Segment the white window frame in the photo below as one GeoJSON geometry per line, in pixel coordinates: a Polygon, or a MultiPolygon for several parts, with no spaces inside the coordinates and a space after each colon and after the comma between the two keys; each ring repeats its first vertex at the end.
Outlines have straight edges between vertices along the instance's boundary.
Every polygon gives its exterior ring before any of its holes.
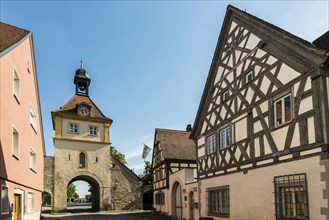
{"type": "Polygon", "coordinates": [[[211,154],[216,152],[216,133],[213,134],[207,137],[206,148],[207,146],[207,154],[211,154]]]}
{"type": "Polygon", "coordinates": [[[19,103],[20,97],[20,87],[21,89],[20,82],[20,78],[14,66],[13,77],[13,94],[19,103]]]}
{"type": "Polygon", "coordinates": [[[249,71],[245,76],[245,84],[247,84],[251,82],[251,80],[252,82],[254,78],[253,71],[249,71]],[[249,79],[249,76],[251,76],[251,79],[249,79]]]}
{"type": "Polygon", "coordinates": [[[97,136],[98,131],[98,127],[93,125],[90,125],[89,128],[89,135],[96,136],[97,136]]]}
{"type": "Polygon", "coordinates": [[[30,105],[30,123],[32,127],[33,127],[36,132],[37,130],[37,116],[32,105],[30,105]]]}
{"type": "Polygon", "coordinates": [[[293,116],[292,113],[293,113],[292,108],[292,97],[291,93],[289,93],[276,100],[273,102],[274,112],[274,127],[278,127],[291,121],[292,121],[293,116]],[[289,97],[290,95],[290,120],[287,121],[286,119],[286,115],[285,104],[284,102],[285,98],[289,97]],[[282,122],[279,124],[277,121],[278,117],[277,116],[277,110],[276,105],[278,102],[282,102],[281,107],[282,118],[282,122]]]}
{"type": "Polygon", "coordinates": [[[69,133],[74,134],[78,134],[79,132],[79,124],[77,123],[69,123],[69,133]]]}
{"type": "Polygon", "coordinates": [[[12,130],[12,155],[17,158],[19,158],[20,149],[19,145],[20,147],[20,137],[19,132],[13,125],[12,130]],[[17,137],[17,141],[16,139],[17,137]]]}
{"type": "Polygon", "coordinates": [[[232,130],[230,126],[229,126],[225,128],[220,131],[220,149],[224,149],[228,147],[232,144],[232,130]],[[229,138],[230,143],[227,143],[227,138],[229,138]],[[224,138],[223,140],[223,136],[224,134],[224,138]],[[229,130],[229,134],[228,132],[229,130]]]}
{"type": "Polygon", "coordinates": [[[35,203],[34,199],[35,201],[34,196],[34,192],[28,192],[27,199],[27,212],[29,213],[34,212],[34,201],[35,203]]]}
{"type": "Polygon", "coordinates": [[[35,151],[34,152],[33,148],[30,148],[30,152],[29,161],[30,169],[33,169],[31,170],[36,171],[36,159],[37,159],[35,151]]]}
{"type": "Polygon", "coordinates": [[[0,201],[1,207],[1,211],[0,209],[1,215],[6,215],[10,213],[9,202],[9,187],[5,185],[1,185],[1,203],[0,201]],[[6,207],[8,208],[5,210],[3,210],[4,206],[3,197],[3,189],[6,188],[7,193],[6,197],[7,205],[6,207]]]}

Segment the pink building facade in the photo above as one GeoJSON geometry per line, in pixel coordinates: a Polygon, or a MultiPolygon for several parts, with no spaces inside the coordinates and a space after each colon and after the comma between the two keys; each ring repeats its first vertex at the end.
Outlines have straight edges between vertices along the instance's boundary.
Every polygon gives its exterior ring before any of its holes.
{"type": "Polygon", "coordinates": [[[44,172],[43,168],[45,152],[40,104],[34,53],[33,41],[31,32],[0,22],[0,130],[0,193],[1,197],[0,204],[0,219],[40,219],[41,210],[44,172]]]}

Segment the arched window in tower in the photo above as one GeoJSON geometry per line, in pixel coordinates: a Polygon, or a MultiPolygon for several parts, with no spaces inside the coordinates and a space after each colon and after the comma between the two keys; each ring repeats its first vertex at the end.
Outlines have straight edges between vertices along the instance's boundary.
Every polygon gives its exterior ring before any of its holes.
{"type": "Polygon", "coordinates": [[[85,157],[86,159],[85,153],[81,152],[79,156],[79,167],[81,168],[85,168],[85,157]]]}

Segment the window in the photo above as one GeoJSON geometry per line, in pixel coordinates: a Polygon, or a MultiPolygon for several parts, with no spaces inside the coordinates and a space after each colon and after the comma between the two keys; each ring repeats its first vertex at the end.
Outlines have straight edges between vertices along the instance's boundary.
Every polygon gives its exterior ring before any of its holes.
{"type": "Polygon", "coordinates": [[[274,177],[275,191],[275,198],[276,220],[291,220],[293,219],[308,220],[308,195],[306,173],[301,173],[303,174],[299,174],[280,176],[274,177]]]}
{"type": "Polygon", "coordinates": [[[95,126],[89,126],[89,134],[92,135],[97,135],[97,127],[95,126]]]}
{"type": "Polygon", "coordinates": [[[207,139],[207,152],[208,154],[212,154],[212,153],[216,152],[216,134],[214,134],[210,136],[207,139]]]}
{"type": "Polygon", "coordinates": [[[19,134],[17,130],[13,127],[13,132],[12,132],[13,134],[12,153],[14,156],[18,158],[19,156],[19,134]]]}
{"type": "Polygon", "coordinates": [[[165,203],[165,197],[163,192],[161,190],[159,193],[158,191],[155,195],[155,204],[160,205],[164,205],[165,203]]]}
{"type": "Polygon", "coordinates": [[[36,132],[37,126],[37,117],[35,112],[32,106],[30,106],[30,123],[35,130],[36,132]]]}
{"type": "Polygon", "coordinates": [[[291,93],[287,95],[282,97],[274,102],[274,115],[275,127],[279,126],[292,120],[291,98],[291,93]]]}
{"type": "Polygon", "coordinates": [[[27,58],[27,70],[30,75],[30,60],[28,56],[27,58]]]}
{"type": "Polygon", "coordinates": [[[32,150],[34,149],[30,148],[30,169],[34,170],[35,172],[36,170],[36,153],[32,150]]]}
{"type": "Polygon", "coordinates": [[[34,193],[30,192],[28,192],[27,201],[28,199],[27,204],[27,211],[29,212],[33,212],[34,210],[34,193]]]}
{"type": "Polygon", "coordinates": [[[69,126],[69,132],[72,133],[78,133],[78,124],[70,123],[69,126]]]}
{"type": "Polygon", "coordinates": [[[245,79],[245,84],[247,84],[253,80],[253,71],[250,71],[246,74],[245,79]]]}
{"type": "Polygon", "coordinates": [[[17,73],[15,69],[14,70],[14,74],[13,89],[13,93],[17,100],[19,100],[20,96],[20,80],[17,73]]]}
{"type": "Polygon", "coordinates": [[[210,215],[214,215],[224,217],[229,217],[229,186],[227,186],[229,185],[211,188],[207,189],[208,193],[207,192],[208,197],[207,201],[208,209],[208,214],[210,215]]]}
{"type": "Polygon", "coordinates": [[[223,93],[222,98],[223,102],[224,101],[228,99],[230,95],[229,92],[229,90],[227,90],[223,93]]]}
{"type": "Polygon", "coordinates": [[[1,214],[9,214],[9,195],[8,197],[9,188],[6,186],[2,185],[1,188],[1,214]]]}
{"type": "Polygon", "coordinates": [[[85,155],[82,151],[79,156],[79,167],[81,168],[85,168],[85,155]]]}
{"type": "Polygon", "coordinates": [[[222,149],[226,148],[230,146],[232,142],[231,137],[231,128],[229,127],[226,128],[220,131],[220,148],[222,149]]]}

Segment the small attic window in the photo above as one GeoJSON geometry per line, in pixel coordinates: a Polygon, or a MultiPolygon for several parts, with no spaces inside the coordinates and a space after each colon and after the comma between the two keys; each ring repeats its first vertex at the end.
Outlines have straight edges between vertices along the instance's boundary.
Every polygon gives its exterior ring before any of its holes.
{"type": "Polygon", "coordinates": [[[222,101],[226,101],[230,96],[229,90],[226,90],[222,95],[222,101]]]}

